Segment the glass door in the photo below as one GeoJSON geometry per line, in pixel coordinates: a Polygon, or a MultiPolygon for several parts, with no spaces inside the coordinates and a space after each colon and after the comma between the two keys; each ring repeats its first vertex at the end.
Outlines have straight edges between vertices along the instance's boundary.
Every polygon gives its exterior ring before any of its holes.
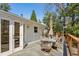
{"type": "Polygon", "coordinates": [[[14,48],[16,48],[20,46],[20,23],[16,22],[14,22],[14,48]]]}
{"type": "Polygon", "coordinates": [[[1,20],[1,52],[5,52],[9,50],[9,21],[7,20],[1,20]]]}

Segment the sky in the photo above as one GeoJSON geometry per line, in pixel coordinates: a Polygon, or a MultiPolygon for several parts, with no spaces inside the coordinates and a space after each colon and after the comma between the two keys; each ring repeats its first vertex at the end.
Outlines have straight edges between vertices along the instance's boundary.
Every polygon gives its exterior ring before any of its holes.
{"type": "MultiPolygon", "coordinates": [[[[40,20],[41,22],[44,16],[44,12],[47,7],[45,6],[48,4],[42,3],[36,3],[38,4],[34,3],[10,3],[11,8],[10,12],[11,12],[18,15],[23,14],[23,17],[27,19],[30,19],[31,15],[33,10],[35,10],[35,11],[37,17],[38,22],[40,20]]],[[[55,7],[51,8],[54,10],[52,11],[55,11],[55,7]]]]}

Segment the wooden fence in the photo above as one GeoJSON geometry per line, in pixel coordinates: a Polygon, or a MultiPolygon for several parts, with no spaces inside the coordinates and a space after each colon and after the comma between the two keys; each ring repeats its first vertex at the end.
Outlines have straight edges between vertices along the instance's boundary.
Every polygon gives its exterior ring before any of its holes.
{"type": "Polygon", "coordinates": [[[73,51],[72,50],[72,40],[75,40],[77,44],[77,54],[79,57],[79,38],[74,36],[70,34],[68,34],[68,36],[66,38],[67,43],[69,52],[70,54],[70,56],[72,56],[72,52],[75,52],[73,51]]]}

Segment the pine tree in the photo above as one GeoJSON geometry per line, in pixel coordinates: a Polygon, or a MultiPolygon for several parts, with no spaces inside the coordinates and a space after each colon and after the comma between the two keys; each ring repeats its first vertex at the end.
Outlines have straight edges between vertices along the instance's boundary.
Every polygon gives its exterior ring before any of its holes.
{"type": "Polygon", "coordinates": [[[38,22],[37,21],[36,14],[34,10],[32,11],[31,20],[38,22]]]}

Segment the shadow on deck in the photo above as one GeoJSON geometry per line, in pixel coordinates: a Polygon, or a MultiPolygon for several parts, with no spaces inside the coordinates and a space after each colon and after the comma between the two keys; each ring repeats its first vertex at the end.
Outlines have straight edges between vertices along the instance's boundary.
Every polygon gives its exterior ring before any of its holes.
{"type": "Polygon", "coordinates": [[[63,56],[63,44],[61,43],[57,44],[60,46],[56,49],[58,50],[56,50],[52,48],[50,52],[47,52],[41,51],[40,41],[38,41],[38,42],[27,45],[23,50],[17,52],[10,55],[11,56],[63,56]]]}

